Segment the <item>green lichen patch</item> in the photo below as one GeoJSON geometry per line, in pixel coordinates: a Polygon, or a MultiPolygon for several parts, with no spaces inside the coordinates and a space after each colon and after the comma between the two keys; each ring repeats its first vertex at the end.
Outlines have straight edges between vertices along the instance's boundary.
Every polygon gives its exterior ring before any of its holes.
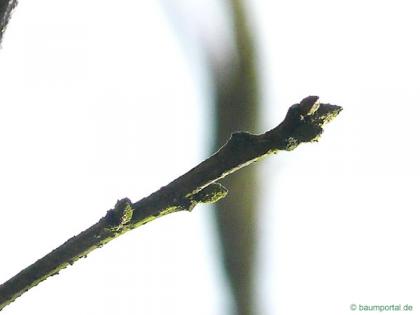
{"type": "Polygon", "coordinates": [[[108,211],[105,217],[106,221],[109,226],[109,229],[115,231],[119,231],[126,227],[130,224],[133,215],[134,209],[133,205],[128,197],[124,199],[118,200],[114,208],[108,211]]]}
{"type": "Polygon", "coordinates": [[[190,199],[196,202],[201,203],[214,203],[223,198],[228,194],[228,190],[224,186],[219,183],[212,183],[190,197],[190,199]]]}

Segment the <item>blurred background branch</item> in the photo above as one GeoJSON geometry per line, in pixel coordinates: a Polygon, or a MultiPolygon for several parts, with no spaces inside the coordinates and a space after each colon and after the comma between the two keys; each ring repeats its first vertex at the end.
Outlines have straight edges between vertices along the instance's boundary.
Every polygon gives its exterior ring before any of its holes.
{"type": "MultiPolygon", "coordinates": [[[[260,97],[258,77],[256,66],[256,51],[253,32],[248,18],[244,1],[240,0],[226,0],[232,21],[233,32],[233,50],[227,50],[222,58],[210,60],[212,77],[214,81],[215,105],[215,112],[214,123],[215,129],[214,148],[220,147],[230,133],[239,130],[257,131],[259,123],[259,107],[260,97]]],[[[243,171],[223,180],[223,184],[227,186],[232,193],[216,205],[215,214],[217,229],[223,256],[223,263],[227,278],[231,288],[234,309],[232,314],[249,315],[258,314],[256,305],[255,282],[257,236],[258,178],[256,166],[251,166],[243,171]]]]}

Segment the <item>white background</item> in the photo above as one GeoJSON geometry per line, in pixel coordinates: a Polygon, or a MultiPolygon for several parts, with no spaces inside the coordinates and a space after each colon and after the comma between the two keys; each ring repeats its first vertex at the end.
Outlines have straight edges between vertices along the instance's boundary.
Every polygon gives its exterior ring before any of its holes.
{"type": "MultiPolygon", "coordinates": [[[[412,304],[415,310],[409,314],[420,314],[419,202],[418,198],[419,164],[420,63],[418,1],[360,1],[259,0],[250,3],[259,45],[259,63],[264,85],[263,126],[259,132],[272,128],[281,121],[288,107],[308,95],[320,95],[322,101],[344,106],[344,111],[327,128],[319,143],[303,145],[291,153],[279,154],[260,163],[261,175],[265,184],[262,190],[260,272],[259,294],[262,314],[350,314],[349,304],[412,304]]],[[[155,1],[73,1],[21,1],[6,32],[0,56],[0,282],[4,281],[69,238],[94,223],[123,196],[137,201],[182,174],[208,155],[212,131],[209,83],[198,38],[203,35],[216,50],[230,39],[222,32],[225,21],[219,7],[210,1],[166,1],[164,6],[155,1]],[[177,9],[178,23],[168,16],[170,6],[177,9]]],[[[179,213],[162,218],[123,236],[30,291],[2,311],[6,315],[41,314],[227,314],[229,300],[217,257],[217,250],[209,206],[199,206],[191,213],[179,213]]]]}

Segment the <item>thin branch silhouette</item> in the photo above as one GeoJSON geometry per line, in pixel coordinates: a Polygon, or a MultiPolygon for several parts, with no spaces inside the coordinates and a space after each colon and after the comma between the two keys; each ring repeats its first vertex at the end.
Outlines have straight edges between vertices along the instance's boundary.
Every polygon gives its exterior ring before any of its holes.
{"type": "Polygon", "coordinates": [[[96,223],[78,235],[73,237],[45,256],[23,270],[0,286],[0,310],[24,293],[44,280],[60,271],[91,252],[128,231],[164,215],[183,210],[191,211],[198,203],[213,203],[226,196],[228,190],[216,181],[268,155],[273,154],[281,150],[290,151],[296,148],[300,143],[317,141],[323,131],[322,126],[336,117],[342,109],[340,106],[319,103],[317,96],[309,96],[297,104],[291,106],[283,122],[273,129],[261,135],[256,135],[245,132],[237,132],[232,135],[227,143],[223,146],[213,155],[186,173],[147,197],[133,203],[127,198],[118,201],[114,208],[110,210],[96,223]]]}

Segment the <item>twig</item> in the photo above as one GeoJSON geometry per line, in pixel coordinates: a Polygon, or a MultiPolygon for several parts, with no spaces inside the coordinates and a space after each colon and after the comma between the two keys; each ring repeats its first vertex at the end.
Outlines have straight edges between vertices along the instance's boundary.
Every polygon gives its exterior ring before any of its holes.
{"type": "Polygon", "coordinates": [[[337,116],[341,110],[339,106],[319,103],[317,96],[309,96],[290,108],[283,122],[272,130],[260,135],[255,135],[245,132],[234,133],[229,140],[220,150],[188,172],[149,196],[133,203],[127,198],[118,201],[115,207],[107,212],[98,222],[78,235],[71,238],[63,244],[16,275],[0,286],[0,310],[25,292],[50,276],[56,274],[62,269],[70,265],[96,248],[100,247],[124,233],[159,217],[171,213],[182,210],[192,210],[197,203],[204,203],[215,202],[227,195],[227,190],[216,181],[265,156],[281,150],[291,151],[301,143],[317,141],[323,131],[322,126],[337,116]]]}
{"type": "Polygon", "coordinates": [[[17,4],[17,0],[0,0],[0,43],[1,45],[2,38],[5,31],[11,15],[11,13],[16,6],[17,4]]]}

